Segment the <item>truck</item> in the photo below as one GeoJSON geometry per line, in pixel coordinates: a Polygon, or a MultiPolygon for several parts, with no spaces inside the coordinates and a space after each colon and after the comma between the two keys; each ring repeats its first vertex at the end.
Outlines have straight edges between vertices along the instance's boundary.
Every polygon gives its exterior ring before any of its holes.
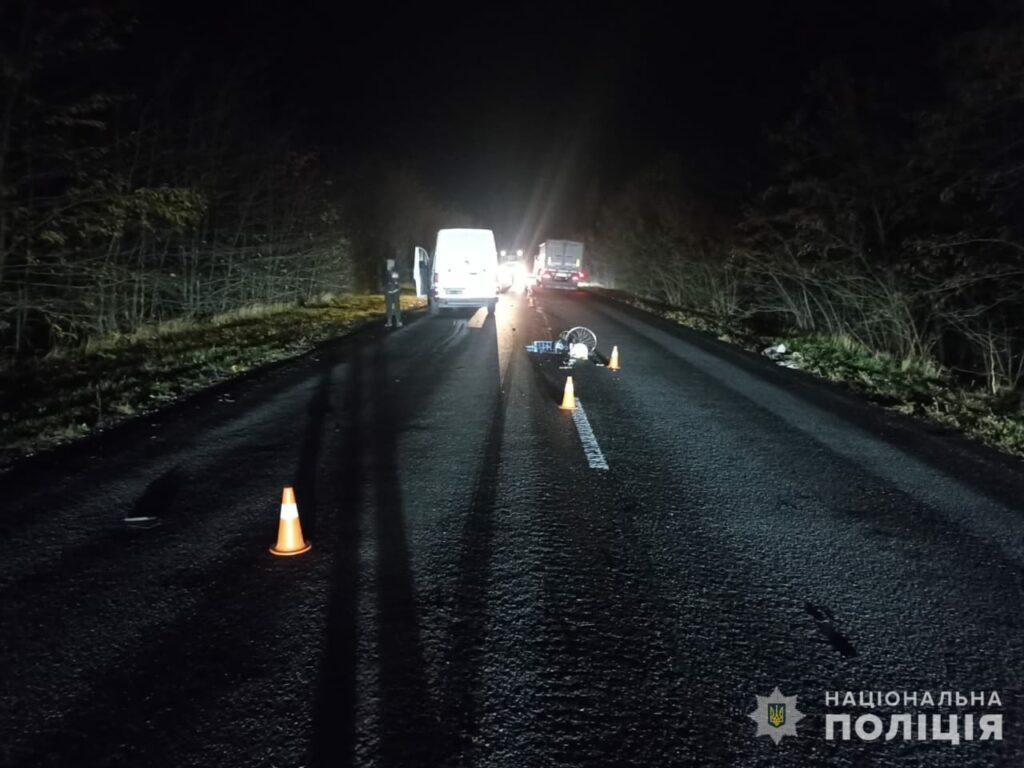
{"type": "Polygon", "coordinates": [[[535,287],[542,288],[577,290],[580,281],[585,280],[587,275],[583,267],[584,246],[581,242],[566,240],[548,240],[540,244],[534,263],[534,279],[535,287]]]}

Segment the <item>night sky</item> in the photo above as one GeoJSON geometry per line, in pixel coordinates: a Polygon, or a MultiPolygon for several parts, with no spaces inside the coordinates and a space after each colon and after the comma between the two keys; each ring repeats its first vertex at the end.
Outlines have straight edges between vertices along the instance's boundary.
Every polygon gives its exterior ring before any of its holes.
{"type": "Polygon", "coordinates": [[[756,186],[771,163],[764,136],[803,103],[810,73],[829,62],[861,76],[902,80],[905,93],[926,89],[937,41],[978,21],[981,3],[946,0],[742,2],[623,4],[610,7],[590,3],[445,6],[434,4],[264,2],[149,3],[137,8],[140,24],[129,54],[139,62],[137,77],[151,79],[175,70],[180,79],[242,81],[255,133],[288,135],[291,140],[329,147],[347,158],[381,157],[419,173],[431,189],[495,230],[509,248],[522,230],[543,228],[545,237],[578,232],[604,196],[640,168],[672,154],[696,193],[724,206],[756,186]]]}

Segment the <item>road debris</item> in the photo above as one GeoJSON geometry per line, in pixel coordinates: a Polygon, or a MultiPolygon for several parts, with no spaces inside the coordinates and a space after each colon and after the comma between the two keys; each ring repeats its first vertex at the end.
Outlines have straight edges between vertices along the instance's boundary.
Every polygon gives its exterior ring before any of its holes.
{"type": "Polygon", "coordinates": [[[798,352],[792,351],[783,343],[767,347],[763,350],[762,354],[782,366],[785,367],[798,370],[803,368],[803,360],[802,355],[798,352]]]}
{"type": "Polygon", "coordinates": [[[595,354],[597,347],[597,338],[595,333],[589,329],[581,326],[577,326],[561,333],[557,340],[537,340],[525,346],[526,351],[537,354],[547,354],[560,355],[564,358],[562,368],[568,368],[577,362],[590,360],[595,354]]]}

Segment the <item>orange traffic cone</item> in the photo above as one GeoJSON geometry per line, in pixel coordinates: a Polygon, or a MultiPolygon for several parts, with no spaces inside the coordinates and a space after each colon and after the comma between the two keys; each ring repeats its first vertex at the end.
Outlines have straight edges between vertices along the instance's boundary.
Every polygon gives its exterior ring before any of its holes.
{"type": "Polygon", "coordinates": [[[560,408],[564,410],[575,410],[576,406],[575,401],[573,381],[571,376],[568,376],[566,380],[562,402],[560,408]]]}
{"type": "Polygon", "coordinates": [[[620,370],[619,359],[619,355],[617,346],[613,346],[613,348],[609,362],[607,366],[608,370],[620,370]]]}
{"type": "Polygon", "coordinates": [[[302,534],[294,491],[292,487],[284,487],[282,497],[278,537],[276,545],[269,550],[272,554],[280,556],[290,556],[300,554],[311,550],[311,544],[305,541],[302,534]]]}

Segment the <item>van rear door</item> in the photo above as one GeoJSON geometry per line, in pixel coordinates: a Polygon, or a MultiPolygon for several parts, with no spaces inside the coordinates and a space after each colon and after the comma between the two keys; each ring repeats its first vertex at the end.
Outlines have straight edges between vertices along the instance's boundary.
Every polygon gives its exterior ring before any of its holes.
{"type": "Polygon", "coordinates": [[[476,297],[487,298],[495,296],[497,291],[497,276],[495,268],[495,259],[485,251],[477,251],[466,259],[466,295],[476,297]]]}
{"type": "Polygon", "coordinates": [[[497,297],[497,252],[495,248],[493,234],[490,230],[458,229],[440,230],[434,256],[434,271],[437,277],[438,296],[454,300],[479,301],[482,305],[497,297]]]}

